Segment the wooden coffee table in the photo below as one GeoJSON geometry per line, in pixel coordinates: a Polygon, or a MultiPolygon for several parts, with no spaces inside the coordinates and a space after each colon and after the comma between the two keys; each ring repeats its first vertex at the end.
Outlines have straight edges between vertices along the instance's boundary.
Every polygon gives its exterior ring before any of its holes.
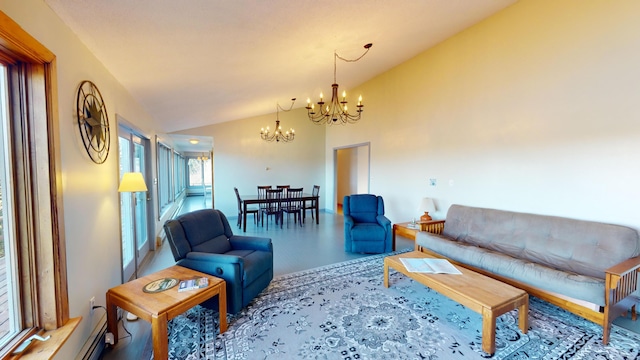
{"type": "Polygon", "coordinates": [[[181,314],[187,310],[214,296],[219,295],[220,333],[225,332],[227,328],[226,309],[226,286],[225,281],[219,278],[176,265],[171,267],[118,286],[108,290],[106,296],[107,320],[107,330],[114,335],[114,346],[118,341],[117,310],[118,306],[126,311],[130,312],[151,323],[154,357],[156,359],[168,359],[168,331],[167,324],[169,320],[181,314]],[[149,293],[142,291],[145,285],[155,280],[166,278],[174,278],[180,280],[194,279],[198,277],[207,277],[209,282],[206,288],[178,292],[178,286],[156,293],[149,293]]]}
{"type": "Polygon", "coordinates": [[[482,315],[483,320],[482,331],[482,350],[493,355],[495,351],[495,334],[496,318],[501,315],[514,309],[518,309],[519,319],[519,327],[523,334],[528,332],[528,295],[525,291],[457,265],[456,267],[463,275],[445,274],[433,274],[409,272],[399,259],[404,258],[428,258],[432,256],[416,251],[411,252],[387,257],[384,260],[384,286],[389,288],[389,268],[393,268],[420,283],[482,315]]]}

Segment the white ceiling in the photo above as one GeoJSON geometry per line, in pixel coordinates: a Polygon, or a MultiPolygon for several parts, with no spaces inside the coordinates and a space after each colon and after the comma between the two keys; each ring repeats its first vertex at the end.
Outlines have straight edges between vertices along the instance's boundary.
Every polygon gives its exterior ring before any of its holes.
{"type": "Polygon", "coordinates": [[[277,102],[287,107],[293,97],[299,98],[294,107],[305,107],[307,96],[316,101],[319,93],[330,94],[330,86],[333,81],[334,51],[344,58],[354,59],[362,54],[365,43],[374,43],[367,56],[355,63],[337,62],[337,79],[341,91],[358,85],[413,57],[419,53],[517,1],[511,0],[184,0],[44,0],[155,119],[158,131],[168,133],[181,130],[275,112],[277,102]]]}

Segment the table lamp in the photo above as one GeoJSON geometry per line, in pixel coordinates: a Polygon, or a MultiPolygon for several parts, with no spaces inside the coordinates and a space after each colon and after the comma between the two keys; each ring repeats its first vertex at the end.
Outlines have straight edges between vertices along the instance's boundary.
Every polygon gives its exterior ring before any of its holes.
{"type": "MultiPolygon", "coordinates": [[[[129,172],[128,173],[124,173],[117,192],[128,192],[132,193],[139,192],[144,192],[148,191],[146,184],[141,172],[129,172]]],[[[134,276],[137,280],[138,272],[138,264],[137,260],[138,256],[138,252],[137,239],[135,238],[136,230],[136,225],[133,221],[134,232],[133,230],[134,236],[133,242],[134,250],[134,276]]],[[[137,320],[137,316],[131,313],[127,313],[127,319],[131,321],[137,320]]],[[[135,209],[136,196],[133,196],[134,201],[132,205],[135,209]]]]}
{"type": "Polygon", "coordinates": [[[436,211],[435,206],[433,199],[426,197],[424,198],[423,198],[419,207],[418,210],[425,213],[420,217],[420,221],[428,221],[432,220],[432,218],[429,214],[429,212],[434,212],[436,211]]]}

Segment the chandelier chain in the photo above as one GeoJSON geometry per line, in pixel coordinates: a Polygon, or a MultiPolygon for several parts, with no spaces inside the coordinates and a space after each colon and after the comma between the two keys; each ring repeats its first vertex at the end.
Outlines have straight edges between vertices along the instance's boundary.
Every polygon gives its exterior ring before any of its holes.
{"type": "Polygon", "coordinates": [[[337,67],[337,59],[339,59],[345,62],[356,62],[363,58],[368,52],[373,44],[368,44],[366,45],[365,46],[365,51],[362,55],[355,59],[347,59],[338,55],[336,51],[334,51],[334,83],[337,83],[336,77],[337,67]]]}

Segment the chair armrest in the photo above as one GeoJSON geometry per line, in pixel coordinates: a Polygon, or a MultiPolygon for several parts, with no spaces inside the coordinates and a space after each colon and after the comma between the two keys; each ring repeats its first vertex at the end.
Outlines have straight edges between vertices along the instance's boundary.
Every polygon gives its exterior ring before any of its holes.
{"type": "Polygon", "coordinates": [[[229,239],[232,248],[238,250],[253,250],[272,251],[272,238],[260,237],[248,236],[232,235],[229,239]]]}
{"type": "Polygon", "coordinates": [[[354,225],[354,221],[352,216],[348,215],[344,215],[344,223],[345,229],[351,229],[354,225]]]}
{"type": "Polygon", "coordinates": [[[384,227],[386,228],[391,227],[391,222],[386,216],[382,215],[377,215],[376,219],[378,223],[379,224],[384,227]]]}
{"type": "Polygon", "coordinates": [[[198,252],[188,252],[186,257],[177,262],[177,264],[185,267],[221,278],[228,282],[241,284],[244,271],[244,261],[240,256],[222,254],[198,252]]]}
{"type": "Polygon", "coordinates": [[[243,263],[243,259],[239,256],[222,254],[213,253],[197,252],[190,252],[186,254],[185,259],[212,263],[227,264],[239,264],[243,263]]]}

